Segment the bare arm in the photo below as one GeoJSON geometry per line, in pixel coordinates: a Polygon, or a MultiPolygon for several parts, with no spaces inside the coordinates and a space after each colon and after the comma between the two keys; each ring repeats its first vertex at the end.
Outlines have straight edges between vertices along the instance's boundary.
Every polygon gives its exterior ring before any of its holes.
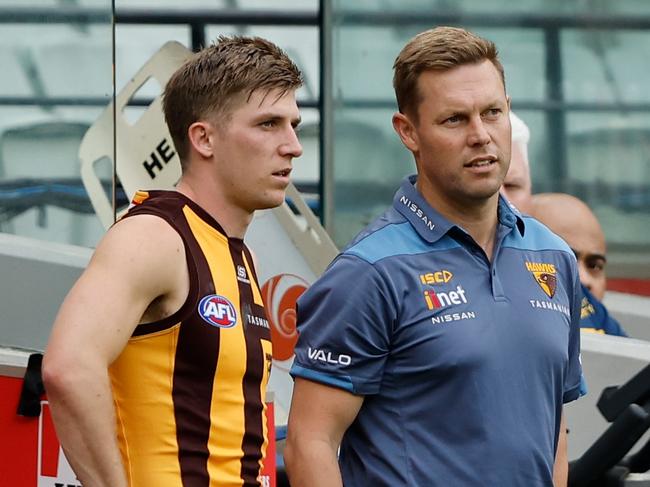
{"type": "Polygon", "coordinates": [[[286,468],[292,487],[334,487],[343,485],[337,459],[337,451],[343,435],[356,416],[363,402],[363,397],[354,395],[343,390],[296,377],[289,417],[287,444],[284,452],[286,468]]]}
{"type": "Polygon", "coordinates": [[[58,436],[68,459],[84,487],[106,486],[121,487],[127,483],[116,440],[114,408],[107,367],[117,358],[152,301],[157,298],[172,295],[186,273],[182,240],[164,221],[156,217],[139,216],[127,219],[112,228],[100,244],[87,268],[67,296],[57,316],[44,358],[43,376],[58,436]]]}
{"type": "Polygon", "coordinates": [[[554,487],[567,487],[568,479],[568,463],[567,440],[567,434],[564,413],[562,413],[558,442],[553,474],[554,487]]]}

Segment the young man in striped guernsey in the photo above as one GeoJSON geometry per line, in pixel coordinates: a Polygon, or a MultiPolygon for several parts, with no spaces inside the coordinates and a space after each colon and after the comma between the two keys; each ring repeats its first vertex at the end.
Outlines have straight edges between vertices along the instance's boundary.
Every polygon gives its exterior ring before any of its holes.
{"type": "Polygon", "coordinates": [[[298,301],[298,337],[292,369],[295,385],[289,419],[285,460],[292,487],[426,486],[431,487],[567,487],[566,429],[562,426],[563,403],[576,399],[580,392],[579,334],[580,304],[578,272],[572,250],[543,225],[511,208],[498,192],[510,163],[511,131],[504,73],[493,43],[462,29],[441,26],[413,37],[396,58],[394,82],[399,111],[393,115],[393,125],[403,144],[414,156],[418,174],[404,179],[389,209],[360,233],[298,301]]]}
{"type": "Polygon", "coordinates": [[[43,373],[59,439],[83,486],[144,487],[259,486],[261,465],[268,442],[263,403],[271,362],[270,336],[252,258],[242,239],[256,209],[275,207],[283,202],[293,159],[303,153],[295,131],[300,119],[294,92],[303,83],[300,71],[279,47],[261,38],[226,37],[195,55],[171,77],[164,91],[164,114],[182,163],[183,175],[175,191],[138,192],[127,215],[108,231],[86,269],[65,300],[57,317],[45,357],[43,373]]]}

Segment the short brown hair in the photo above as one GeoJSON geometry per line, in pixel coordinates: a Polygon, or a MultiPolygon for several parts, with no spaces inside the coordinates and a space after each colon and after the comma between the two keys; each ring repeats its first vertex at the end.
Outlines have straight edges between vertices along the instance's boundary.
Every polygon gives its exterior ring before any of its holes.
{"type": "Polygon", "coordinates": [[[235,36],[231,37],[220,36],[215,43],[193,55],[185,64],[174,73],[167,83],[163,95],[163,110],[170,133],[183,165],[189,152],[188,130],[191,124],[209,117],[213,122],[218,117],[227,121],[231,109],[240,101],[248,100],[254,91],[259,90],[270,91],[278,88],[284,93],[303,85],[302,73],[285,52],[272,42],[258,37],[235,36]]]}
{"type": "Polygon", "coordinates": [[[393,65],[394,71],[393,83],[399,111],[403,113],[417,113],[417,108],[422,98],[418,90],[418,79],[421,73],[428,70],[447,70],[461,65],[478,63],[484,60],[490,60],[500,73],[505,89],[505,77],[503,67],[499,61],[497,48],[493,42],[478,36],[464,29],[446,26],[442,26],[419,33],[408,42],[399,54],[393,65]]]}

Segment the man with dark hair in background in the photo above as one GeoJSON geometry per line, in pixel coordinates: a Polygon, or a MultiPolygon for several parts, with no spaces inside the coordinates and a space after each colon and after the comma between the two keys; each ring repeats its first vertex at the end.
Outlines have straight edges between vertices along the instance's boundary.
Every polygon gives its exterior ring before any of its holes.
{"type": "Polygon", "coordinates": [[[567,485],[566,432],[563,426],[563,403],[577,399],[580,390],[579,335],[580,300],[578,273],[574,254],[564,242],[533,219],[516,214],[498,193],[510,164],[511,130],[503,69],[494,44],[461,28],[439,27],[419,34],[406,44],[395,61],[394,85],[399,109],[392,123],[403,144],[414,156],[418,174],[404,179],[391,208],[360,233],[298,301],[298,340],[292,372],[295,385],[289,420],[285,460],[292,487],[347,486],[534,487],[567,485]]]}
{"type": "Polygon", "coordinates": [[[260,486],[260,469],[268,441],[264,402],[272,355],[270,336],[252,258],[242,239],[256,209],[276,207],[283,202],[294,158],[303,152],[295,131],[300,119],[294,92],[303,83],[300,71],[279,47],[261,38],[225,37],[192,57],[168,80],[163,97],[165,117],[182,164],[182,176],[175,191],[139,191],[128,214],[111,228],[97,248],[87,268],[68,295],[59,311],[44,359],[43,373],[57,433],[73,469],[84,487],[171,487],[207,485],[232,486],[260,486]]]}

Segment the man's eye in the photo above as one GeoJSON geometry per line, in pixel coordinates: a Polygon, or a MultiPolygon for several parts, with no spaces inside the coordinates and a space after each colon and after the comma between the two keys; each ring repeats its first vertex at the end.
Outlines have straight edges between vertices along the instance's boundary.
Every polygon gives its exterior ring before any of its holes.
{"type": "Polygon", "coordinates": [[[605,267],[605,262],[601,261],[603,260],[597,259],[599,260],[586,260],[585,264],[587,268],[596,272],[600,272],[604,271],[605,267]]]}
{"type": "Polygon", "coordinates": [[[269,120],[262,122],[260,125],[266,128],[271,128],[275,126],[275,120],[269,120]]]}
{"type": "Polygon", "coordinates": [[[493,119],[498,117],[501,113],[501,109],[497,108],[490,108],[492,109],[488,109],[483,115],[485,119],[486,118],[493,119]]]}

